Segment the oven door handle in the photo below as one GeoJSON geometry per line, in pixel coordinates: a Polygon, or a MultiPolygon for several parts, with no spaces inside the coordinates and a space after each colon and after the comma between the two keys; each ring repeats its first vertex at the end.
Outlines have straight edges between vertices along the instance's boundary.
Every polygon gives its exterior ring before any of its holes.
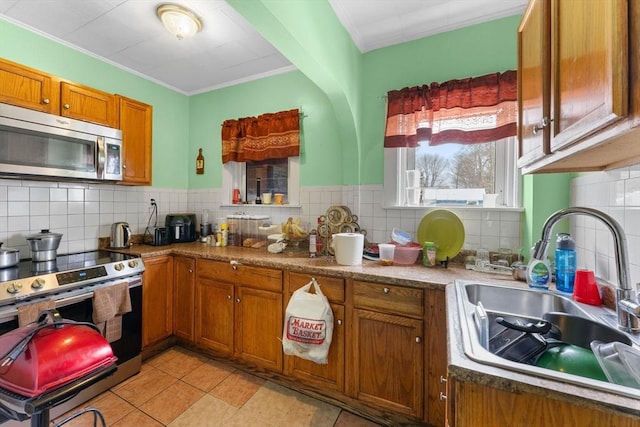
{"type": "MultiPolygon", "coordinates": [[[[56,308],[62,307],[74,304],[85,300],[90,299],[94,296],[94,291],[89,292],[74,296],[55,300],[56,308]]],[[[129,284],[129,289],[139,286],[142,284],[140,279],[133,279],[129,284]]]]}

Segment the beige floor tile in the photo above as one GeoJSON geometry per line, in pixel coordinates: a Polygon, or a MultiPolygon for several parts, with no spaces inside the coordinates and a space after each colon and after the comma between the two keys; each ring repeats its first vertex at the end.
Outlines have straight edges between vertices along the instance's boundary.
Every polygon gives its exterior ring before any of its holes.
{"type": "Polygon", "coordinates": [[[275,425],[250,413],[249,411],[244,411],[240,410],[228,420],[226,422],[224,427],[248,427],[246,426],[255,427],[283,427],[281,426],[275,425]]]}
{"type": "Polygon", "coordinates": [[[180,415],[203,396],[205,393],[192,386],[180,381],[178,381],[173,384],[140,406],[140,409],[148,415],[164,424],[168,424],[180,415]]]}
{"type": "Polygon", "coordinates": [[[267,381],[241,409],[240,412],[245,412],[276,426],[297,426],[332,427],[340,412],[340,408],[311,398],[273,383],[267,381]]]}
{"type": "Polygon", "coordinates": [[[168,425],[170,427],[191,427],[195,426],[202,427],[209,427],[226,426],[228,421],[239,409],[219,399],[207,394],[205,394],[201,399],[184,412],[168,425]]]}
{"type": "Polygon", "coordinates": [[[193,371],[184,376],[181,380],[204,391],[209,391],[219,384],[231,374],[235,371],[235,369],[223,363],[212,360],[206,360],[203,364],[193,371]]]}
{"type": "Polygon", "coordinates": [[[381,425],[366,419],[359,416],[343,410],[338,417],[333,427],[376,427],[381,425]]]}
{"type": "Polygon", "coordinates": [[[239,371],[235,371],[208,393],[236,407],[240,407],[247,402],[264,383],[264,380],[249,374],[239,371]]]}
{"type": "Polygon", "coordinates": [[[164,427],[164,425],[157,421],[152,418],[140,410],[136,409],[128,414],[117,422],[113,424],[109,424],[109,427],[164,427]]]}
{"type": "Polygon", "coordinates": [[[195,353],[185,350],[180,351],[173,348],[168,351],[172,352],[171,357],[161,359],[154,362],[153,366],[179,379],[190,373],[199,369],[208,359],[195,353]]]}
{"type": "MultiPolygon", "coordinates": [[[[55,421],[59,422],[74,413],[90,407],[98,409],[102,414],[107,424],[110,425],[118,421],[131,412],[135,410],[133,406],[121,398],[110,391],[103,393],[79,407],[72,410],[56,419],[55,421]]],[[[63,426],[68,427],[83,427],[89,425],[93,425],[93,413],[87,413],[75,418],[63,426]]]]}
{"type": "Polygon", "coordinates": [[[172,347],[156,355],[149,359],[144,362],[143,366],[145,365],[156,366],[173,358],[180,354],[180,347],[172,347]]]}
{"type": "Polygon", "coordinates": [[[174,377],[161,370],[151,366],[147,366],[137,375],[128,379],[128,380],[112,390],[116,394],[137,407],[138,407],[179,380],[174,377]]]}

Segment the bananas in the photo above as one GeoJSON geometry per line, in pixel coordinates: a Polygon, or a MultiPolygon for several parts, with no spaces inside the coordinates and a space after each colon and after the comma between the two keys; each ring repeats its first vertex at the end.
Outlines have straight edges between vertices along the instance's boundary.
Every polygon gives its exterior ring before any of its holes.
{"type": "Polygon", "coordinates": [[[300,224],[301,221],[300,218],[296,218],[295,220],[290,216],[284,224],[283,223],[282,229],[283,233],[287,239],[291,240],[292,239],[299,239],[306,238],[308,234],[300,224]]]}

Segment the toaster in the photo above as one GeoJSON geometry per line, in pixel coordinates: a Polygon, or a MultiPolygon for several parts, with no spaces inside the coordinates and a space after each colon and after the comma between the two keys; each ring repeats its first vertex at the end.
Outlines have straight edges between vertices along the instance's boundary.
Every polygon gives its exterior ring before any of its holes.
{"type": "Polygon", "coordinates": [[[193,242],[197,240],[196,229],[196,214],[190,213],[186,213],[184,214],[167,214],[165,220],[165,226],[168,230],[169,238],[169,243],[189,242],[193,242]]]}

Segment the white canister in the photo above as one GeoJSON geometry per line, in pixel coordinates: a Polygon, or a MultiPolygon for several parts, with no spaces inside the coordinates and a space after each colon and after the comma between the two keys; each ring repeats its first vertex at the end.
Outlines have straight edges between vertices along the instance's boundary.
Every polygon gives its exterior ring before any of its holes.
{"type": "Polygon", "coordinates": [[[364,235],[360,233],[339,233],[332,236],[332,244],[335,254],[336,262],[341,265],[361,265],[362,263],[363,250],[364,246],[364,235]]]}

